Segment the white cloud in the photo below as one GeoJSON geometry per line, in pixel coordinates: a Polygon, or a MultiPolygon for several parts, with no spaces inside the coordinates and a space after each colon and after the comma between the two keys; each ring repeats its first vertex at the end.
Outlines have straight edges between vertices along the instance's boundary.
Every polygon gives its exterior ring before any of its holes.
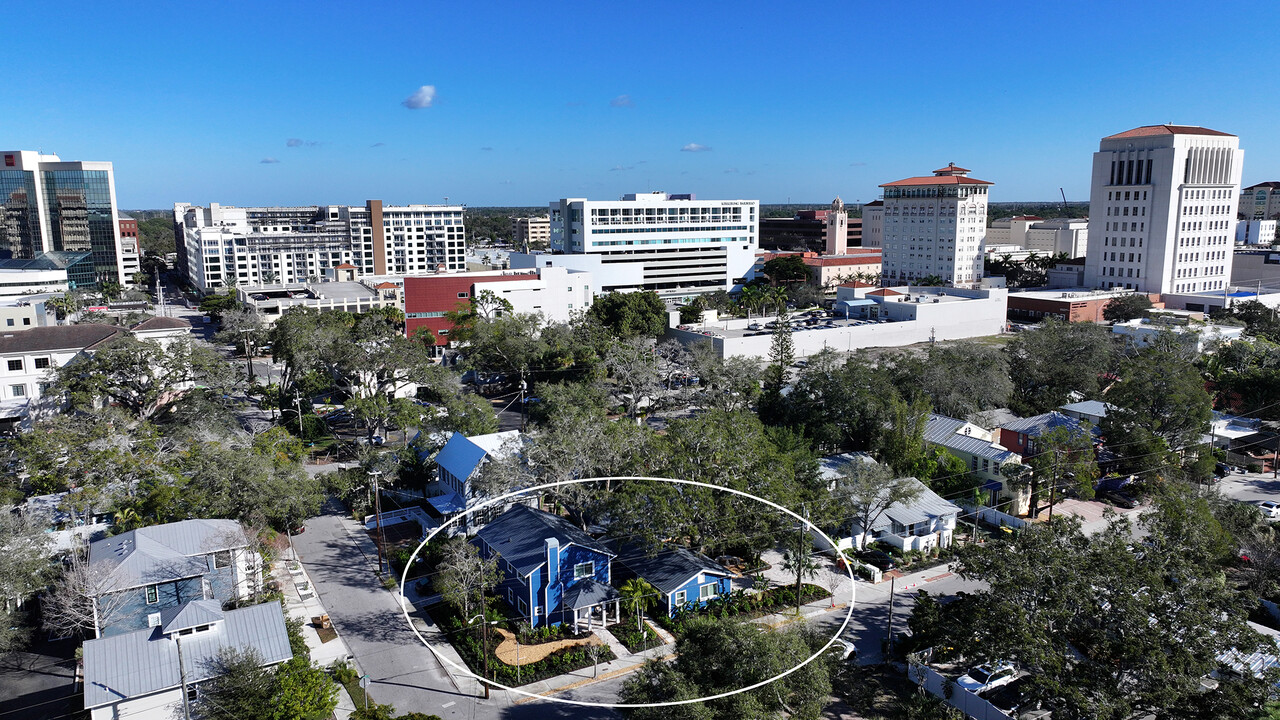
{"type": "Polygon", "coordinates": [[[681,152],[703,152],[712,150],[711,146],[707,146],[697,143],[689,143],[681,148],[681,152]]]}
{"type": "Polygon", "coordinates": [[[491,146],[485,146],[480,148],[481,151],[490,152],[488,151],[493,151],[494,148],[491,146]]]}
{"type": "Polygon", "coordinates": [[[369,147],[374,148],[385,146],[385,142],[377,142],[375,143],[374,143],[369,147]]]}
{"type": "Polygon", "coordinates": [[[436,93],[436,88],[432,85],[423,85],[401,103],[403,106],[409,109],[419,109],[431,107],[433,103],[436,93]]]}
{"type": "Polygon", "coordinates": [[[614,98],[610,101],[610,105],[617,108],[628,107],[633,107],[634,103],[628,94],[623,94],[614,98]]]}
{"type": "Polygon", "coordinates": [[[260,164],[276,164],[280,162],[277,158],[273,157],[264,157],[260,162],[260,164]]]}
{"type": "Polygon", "coordinates": [[[291,148],[300,147],[314,147],[321,144],[317,141],[308,141],[297,138],[289,138],[286,142],[286,146],[291,148]]]}

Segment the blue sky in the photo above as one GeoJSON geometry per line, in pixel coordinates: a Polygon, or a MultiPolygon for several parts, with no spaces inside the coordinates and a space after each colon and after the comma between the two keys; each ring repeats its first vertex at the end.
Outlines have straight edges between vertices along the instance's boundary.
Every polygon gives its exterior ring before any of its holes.
{"type": "Polygon", "coordinates": [[[1245,152],[1244,183],[1280,179],[1278,83],[1280,10],[1273,2],[1217,10],[1205,2],[1029,3],[969,3],[483,3],[59,3],[55,18],[43,2],[6,6],[4,113],[0,113],[0,147],[56,152],[66,159],[114,161],[121,208],[164,208],[176,201],[246,205],[449,201],[478,205],[542,205],[558,197],[612,198],[624,192],[655,190],[776,202],[870,201],[880,184],[955,162],[994,184],[992,201],[1020,200],[1087,199],[1091,156],[1100,137],[1136,126],[1166,122],[1202,125],[1239,135],[1245,152]],[[413,108],[404,104],[425,85],[429,106],[413,108]]]}

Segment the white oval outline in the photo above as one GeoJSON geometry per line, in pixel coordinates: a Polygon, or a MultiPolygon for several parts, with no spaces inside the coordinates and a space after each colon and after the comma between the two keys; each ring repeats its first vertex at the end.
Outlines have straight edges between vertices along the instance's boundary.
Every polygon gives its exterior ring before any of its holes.
{"type": "Polygon", "coordinates": [[[653,703],[605,703],[574,700],[524,691],[486,679],[449,660],[436,651],[413,623],[404,591],[408,571],[420,551],[439,533],[457,520],[511,498],[546,489],[569,485],[618,480],[645,480],[671,483],[724,491],[763,503],[796,519],[819,534],[838,553],[843,554],[834,540],[809,520],[782,506],[749,493],[726,487],[696,481],[648,476],[603,476],[605,477],[567,479],[514,491],[489,500],[466,510],[434,529],[419,545],[406,562],[399,588],[399,596],[402,612],[411,630],[439,661],[485,684],[530,698],[578,706],[606,708],[649,708],[673,706],[717,700],[763,687],[789,675],[817,659],[833,646],[847,628],[853,616],[856,587],[851,562],[844,563],[850,582],[850,595],[847,612],[841,625],[824,646],[802,662],[783,672],[749,686],[709,696],[685,700],[653,703]]]}

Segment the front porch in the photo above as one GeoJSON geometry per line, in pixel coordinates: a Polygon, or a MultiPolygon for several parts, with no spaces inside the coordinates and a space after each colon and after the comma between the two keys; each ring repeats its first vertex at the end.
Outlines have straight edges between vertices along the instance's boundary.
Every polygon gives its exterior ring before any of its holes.
{"type": "Polygon", "coordinates": [[[565,592],[562,605],[564,621],[572,624],[575,633],[586,631],[590,632],[621,621],[621,595],[614,587],[591,579],[586,579],[576,584],[565,592]]]}

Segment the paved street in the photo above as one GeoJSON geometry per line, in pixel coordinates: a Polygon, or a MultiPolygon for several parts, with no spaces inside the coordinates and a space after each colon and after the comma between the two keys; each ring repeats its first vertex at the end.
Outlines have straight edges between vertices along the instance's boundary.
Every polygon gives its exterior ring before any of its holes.
{"type": "Polygon", "coordinates": [[[1274,478],[1270,472],[1260,474],[1232,474],[1223,479],[1217,486],[1219,490],[1224,496],[1251,503],[1261,500],[1280,500],[1280,479],[1274,478]]]}
{"type": "Polygon", "coordinates": [[[418,711],[447,718],[498,718],[498,698],[485,702],[458,690],[437,660],[409,629],[392,594],[384,590],[359,547],[354,543],[341,522],[342,506],[332,501],[325,508],[325,514],[306,522],[306,532],[294,537],[294,546],[339,632],[346,640],[362,672],[370,676],[373,683],[369,691],[375,701],[393,704],[400,712],[418,711]]]}

